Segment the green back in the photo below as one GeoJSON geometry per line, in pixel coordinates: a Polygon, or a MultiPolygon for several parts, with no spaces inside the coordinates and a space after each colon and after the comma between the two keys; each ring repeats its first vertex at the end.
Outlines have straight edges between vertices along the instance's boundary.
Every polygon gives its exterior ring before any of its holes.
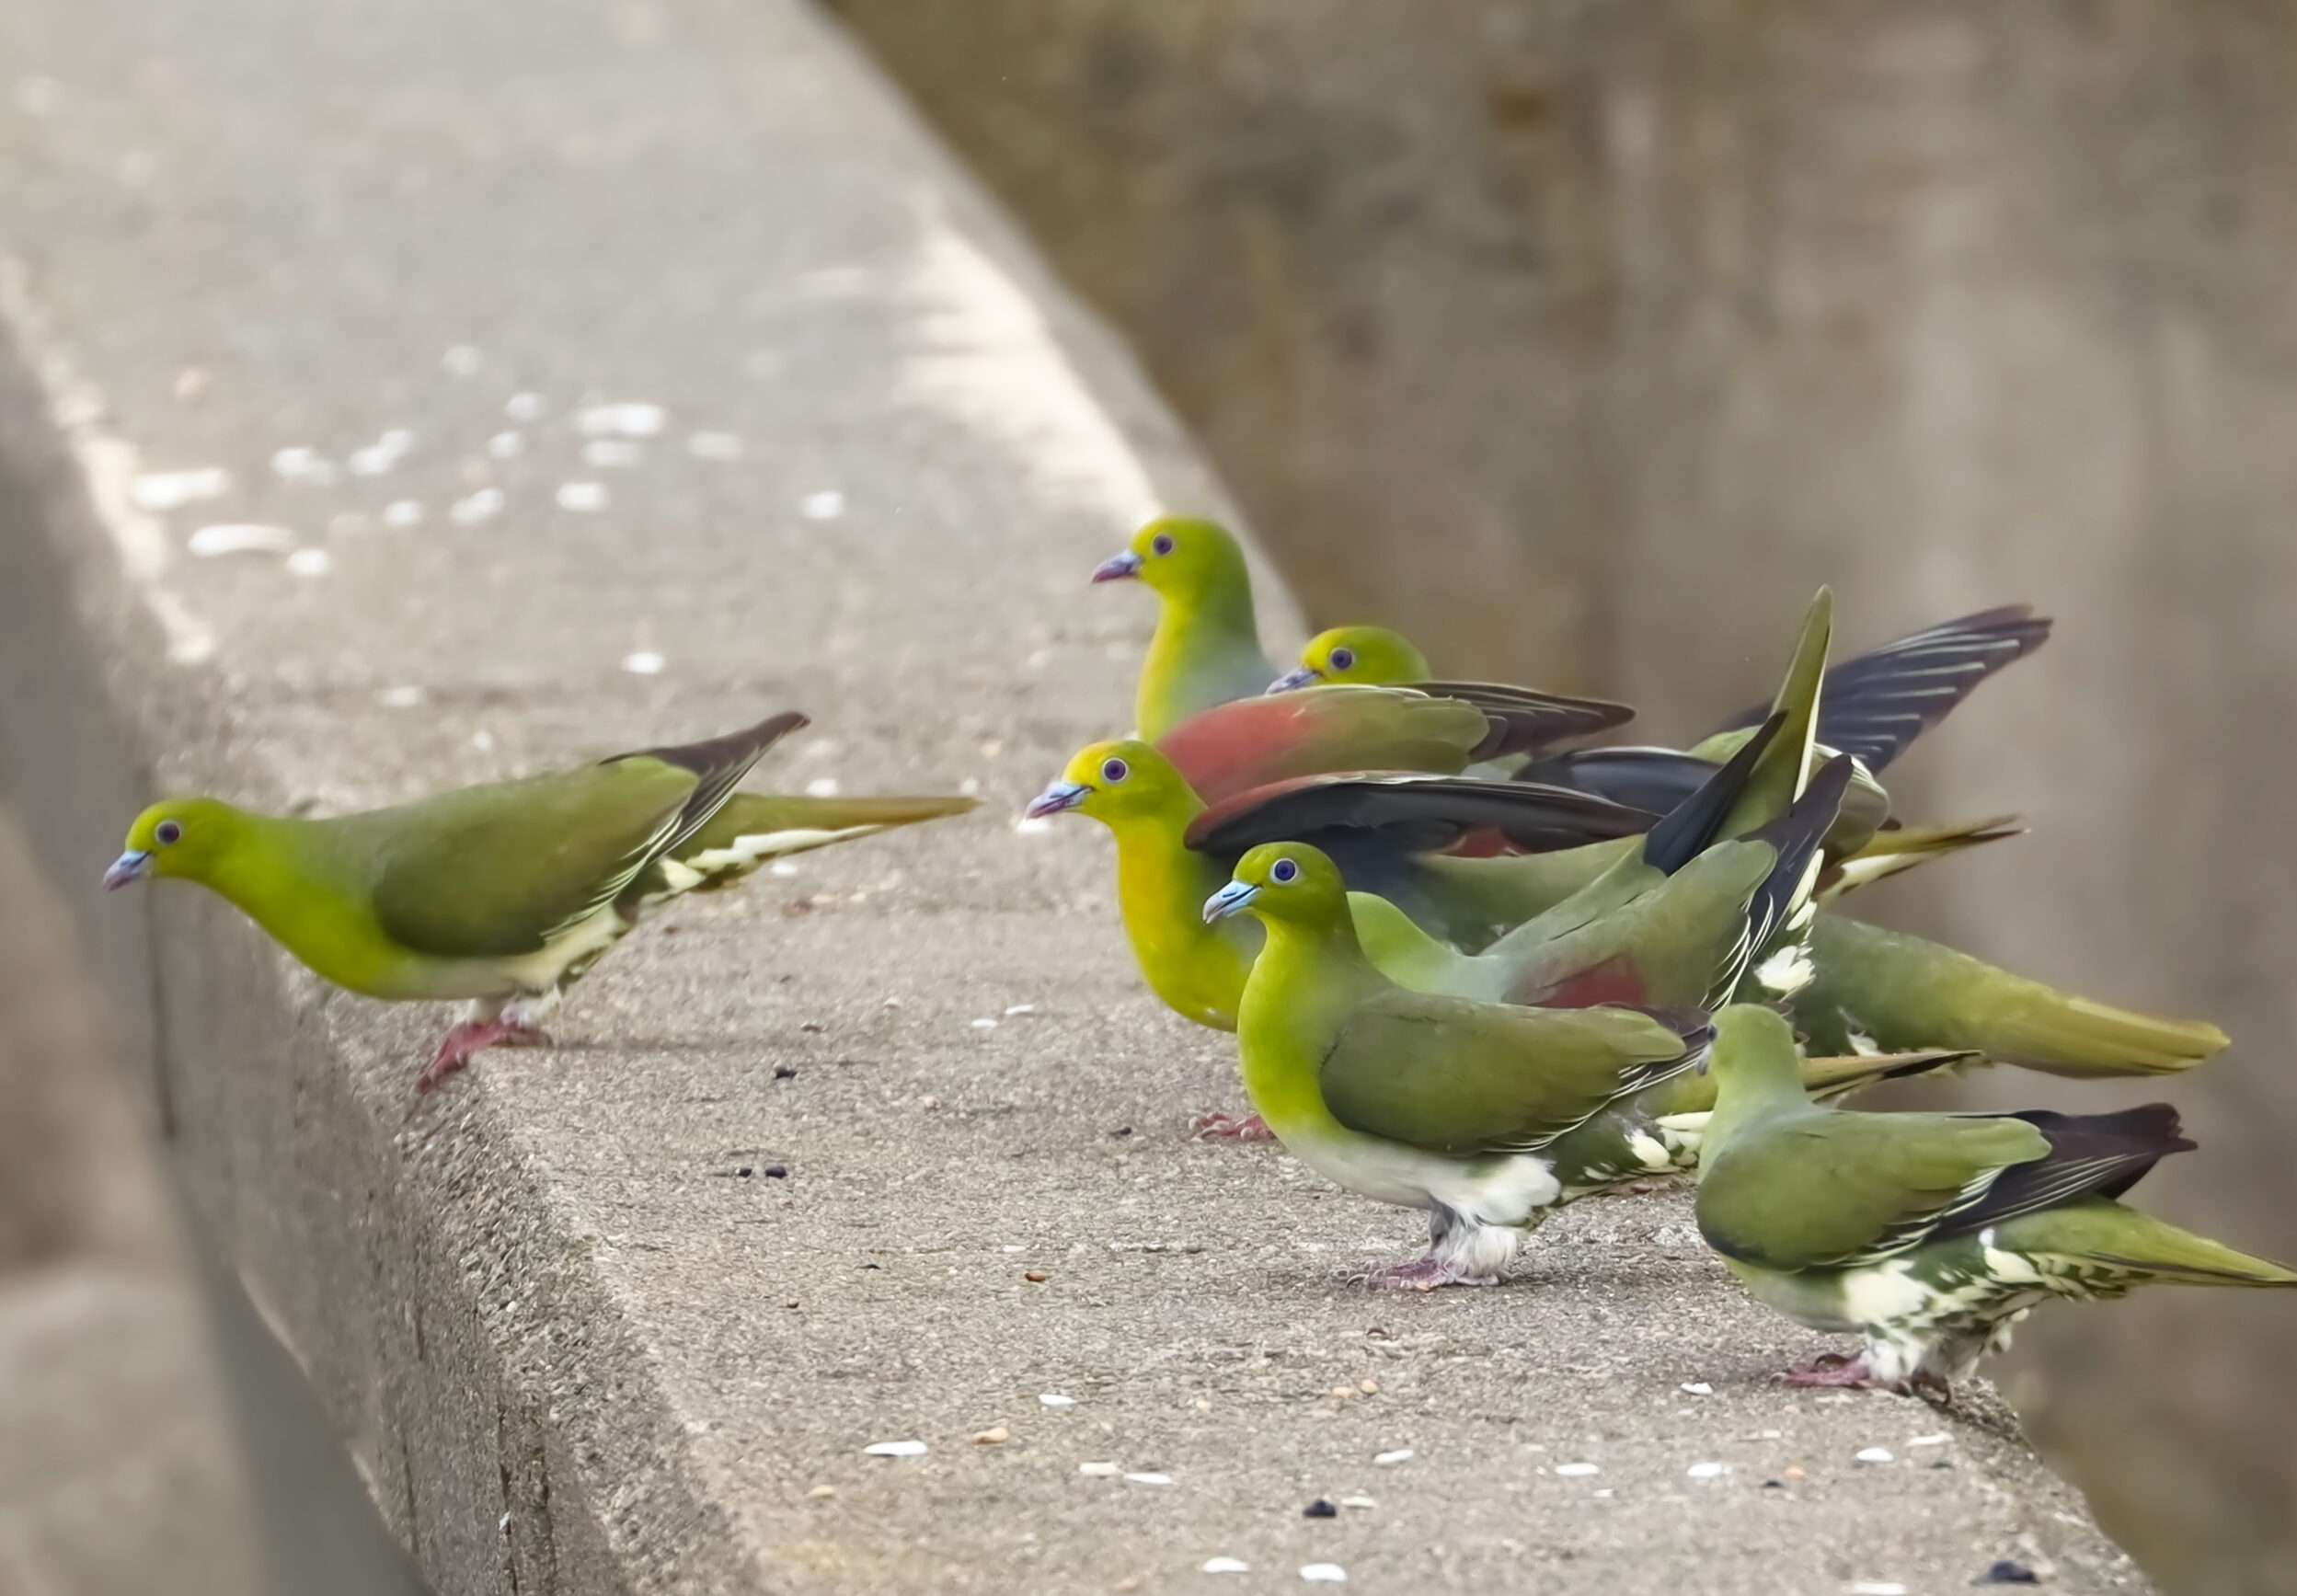
{"type": "Polygon", "coordinates": [[[1627,1009],[1548,1010],[1510,1006],[1389,988],[1359,1004],[1345,1016],[1318,1076],[1327,1107],[1340,1124],[1362,1133],[1431,1150],[1459,1154],[1533,1148],[1568,1131],[1614,1099],[1690,1067],[1694,1058],[1675,1030],[1647,1015],[1627,1009]]]}
{"type": "Polygon", "coordinates": [[[376,921],[386,935],[413,951],[442,959],[514,957],[540,950],[557,934],[612,901],[672,835],[696,781],[695,773],[649,757],[638,756],[546,775],[452,791],[396,808],[320,823],[361,832],[373,852],[372,896],[376,921]]]}

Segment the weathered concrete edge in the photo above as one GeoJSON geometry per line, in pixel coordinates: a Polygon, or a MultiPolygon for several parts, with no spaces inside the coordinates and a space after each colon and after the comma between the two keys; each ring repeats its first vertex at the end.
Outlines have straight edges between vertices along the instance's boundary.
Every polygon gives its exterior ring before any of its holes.
{"type": "MultiPolygon", "coordinates": [[[[0,741],[34,754],[25,818],[108,990],[155,1122],[189,1174],[199,1222],[234,1262],[250,1297],[318,1390],[386,1519],[443,1591],[749,1590],[765,1582],[687,1466],[683,1439],[655,1389],[644,1353],[537,1190],[517,1177],[516,1143],[488,1097],[473,1094],[453,1118],[410,1131],[403,1060],[377,1036],[373,1012],[334,1004],[299,964],[252,938],[191,946],[166,937],[150,897],[105,901],[86,862],[109,856],[123,818],[155,796],[156,772],[269,803],[289,800],[277,775],[235,730],[214,642],[156,580],[163,529],[128,502],[134,449],[109,428],[101,394],[81,379],[19,262],[0,258],[0,500],[15,528],[0,549],[0,579],[32,622],[0,637],[0,741]],[[233,1147],[187,1142],[174,1107],[190,1093],[280,1123],[279,1159],[250,1170],[233,1147]]],[[[833,25],[821,22],[822,43],[915,134],[945,214],[1026,293],[1152,483],[1174,504],[1236,519],[1233,506],[1116,340],[1062,291],[987,201],[833,25]]],[[[1274,571],[1256,550],[1253,559],[1272,625],[1297,626],[1274,571]]]]}

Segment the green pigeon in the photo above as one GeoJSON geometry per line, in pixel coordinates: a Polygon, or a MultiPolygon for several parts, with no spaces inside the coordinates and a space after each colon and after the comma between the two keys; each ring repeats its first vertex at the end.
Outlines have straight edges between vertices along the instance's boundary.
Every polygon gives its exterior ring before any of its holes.
{"type": "Polygon", "coordinates": [[[486,1047],[546,1041],[538,1027],[569,985],[655,906],[687,890],[722,887],[775,856],[973,807],[973,798],[797,798],[734,791],[764,752],[807,718],[788,711],[719,740],[627,753],[569,771],[453,790],[400,806],[318,820],[258,815],[210,797],[168,798],[144,810],[103,880],[113,890],[147,876],[196,880],[227,899],[322,978],[362,995],[395,1001],[470,1000],[472,1015],[451,1029],[417,1083],[425,1091],[486,1047]]]}
{"type": "Polygon", "coordinates": [[[1260,646],[1247,566],[1235,536],[1214,521],[1167,515],[1143,526],[1124,551],[1099,565],[1091,581],[1139,580],[1157,593],[1160,603],[1159,620],[1136,688],[1136,735],[1153,742],[1207,708],[1258,694],[1276,672],[1260,646]]]}
{"type": "Polygon", "coordinates": [[[2112,1298],[2146,1283],[2280,1287],[2297,1285],[2297,1273],[2180,1230],[2117,1200],[2165,1154],[2189,1149],[2172,1107],[2161,1103],[2112,1114],[1875,1114],[1817,1108],[1805,1096],[1786,1021],[1766,1009],[1743,1005],[1720,1013],[1709,1058],[1717,1096],[1702,1133],[1695,1211],[1700,1233],[1756,1299],[1809,1328],[1863,1337],[1860,1356],[1826,1358],[1786,1375],[1794,1384],[1949,1391],[1985,1354],[2007,1347],[2014,1326],[2048,1299],[2112,1298]]]}
{"type": "Polygon", "coordinates": [[[1556,1205],[1673,1165],[1672,1153],[1654,1144],[1647,1164],[1624,1127],[1573,1139],[1608,1110],[1692,1069],[1708,1036],[1704,1013],[1609,1006],[1566,1010],[1495,1004],[1407,990],[1385,979],[1365,956],[1353,929],[1343,879],[1329,857],[1305,844],[1272,844],[1254,849],[1202,909],[1208,921],[1248,911],[1265,926],[1267,943],[1251,967],[1236,1021],[1244,1079],[1254,1108],[1292,1154],[1335,1183],[1366,1197],[1430,1212],[1431,1246],[1423,1258],[1372,1272],[1372,1283],[1416,1290],[1495,1282],[1524,1236],[1556,1205]]]}

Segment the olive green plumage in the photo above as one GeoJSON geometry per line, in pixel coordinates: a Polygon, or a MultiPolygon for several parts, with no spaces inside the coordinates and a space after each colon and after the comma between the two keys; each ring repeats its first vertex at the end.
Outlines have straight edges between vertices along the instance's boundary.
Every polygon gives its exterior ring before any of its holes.
{"type": "Polygon", "coordinates": [[[1247,981],[1237,1020],[1244,1079],[1257,1112],[1296,1157],[1350,1191],[1430,1212],[1432,1246],[1426,1257],[1374,1276],[1384,1283],[1420,1288],[1495,1280],[1520,1240],[1556,1203],[1671,1165],[1671,1153],[1652,1139],[1646,1157],[1625,1144],[1625,1131],[1561,1157],[1557,1144],[1606,1108],[1691,1068],[1704,1037],[1704,1016],[1610,1007],[1566,1011],[1483,1003],[1398,988],[1370,963],[1355,937],[1341,876],[1326,855],[1299,844],[1256,847],[1204,908],[1208,919],[1250,911],[1269,934],[1247,981]]]}
{"type": "Polygon", "coordinates": [[[656,903],[702,885],[722,885],[778,854],[972,806],[973,799],[789,799],[733,790],[769,746],[807,721],[788,712],[721,740],[628,753],[572,770],[453,790],[390,808],[319,820],[263,816],[204,796],[162,799],[138,817],[106,881],[114,887],[145,875],[194,880],[226,898],[321,977],[364,996],[401,1001],[471,999],[475,1015],[451,1033],[419,1083],[426,1086],[489,1043],[537,1039],[540,1015],[656,903]]]}
{"type": "Polygon", "coordinates": [[[1774,1012],[1740,1005],[1718,1014],[1709,1063],[1717,1096],[1702,1133],[1695,1214],[1701,1233],[1756,1298],[1812,1328],[1859,1333],[1866,1344],[1859,1360],[1829,1359],[1789,1376],[1801,1384],[1943,1387],[2007,1342],[2012,1327],[2035,1305],[2050,1298],[2107,1298],[2150,1282],[2273,1286],[2297,1285],[2297,1274],[2176,1229],[2114,1200],[2164,1155],[2189,1148],[2166,1104],[2103,1116],[1878,1114],[1820,1109],[1806,1098],[1791,1030],[1774,1012]]]}

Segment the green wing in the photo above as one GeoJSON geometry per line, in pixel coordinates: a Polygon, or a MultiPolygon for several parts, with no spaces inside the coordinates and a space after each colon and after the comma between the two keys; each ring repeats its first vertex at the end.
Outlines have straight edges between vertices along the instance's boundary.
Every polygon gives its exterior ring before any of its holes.
{"type": "Polygon", "coordinates": [[[649,758],[636,757],[529,779],[465,788],[361,819],[379,824],[372,890],[374,913],[385,934],[409,949],[436,958],[511,958],[542,949],[554,934],[609,903],[676,832],[698,777],[689,770],[649,758]]]}
{"type": "Polygon", "coordinates": [[[1682,1033],[1644,1012],[1621,1008],[1553,1010],[1516,1007],[1394,989],[1361,1005],[1350,1014],[1321,1067],[1319,1083],[1327,1106],[1339,1122],[1360,1132],[1432,1150],[1456,1154],[1533,1148],[1565,1133],[1616,1098],[1690,1068],[1697,1055],[1682,1033]]]}
{"type": "Polygon", "coordinates": [[[1920,1114],[1873,1114],[1814,1111],[1743,1133],[1703,1172],[1695,1210],[1701,1232],[1718,1253],[1759,1267],[1783,1270],[1834,1267],[1867,1261],[1912,1246],[1949,1211],[1981,1197],[2002,1170],[2048,1155],[2049,1143],[2038,1128],[2019,1119],[1920,1114]]]}

